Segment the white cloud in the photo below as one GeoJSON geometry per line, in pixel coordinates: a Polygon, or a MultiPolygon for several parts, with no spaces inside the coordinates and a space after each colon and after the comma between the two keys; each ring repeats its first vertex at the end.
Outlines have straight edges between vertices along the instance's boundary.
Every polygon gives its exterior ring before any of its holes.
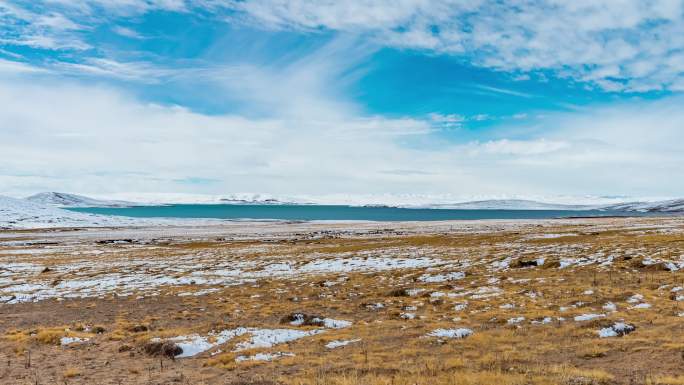
{"type": "Polygon", "coordinates": [[[25,46],[36,48],[58,50],[66,49],[83,50],[90,48],[90,45],[86,43],[75,33],[83,27],[59,12],[51,12],[47,9],[40,13],[34,12],[8,2],[2,1],[0,5],[0,22],[3,26],[0,30],[0,44],[25,46]]]}
{"type": "Polygon", "coordinates": [[[458,114],[451,114],[429,113],[428,118],[436,125],[448,128],[461,127],[463,122],[466,121],[466,117],[458,114]]]}
{"type": "Polygon", "coordinates": [[[172,191],[180,187],[173,181],[190,177],[218,179],[222,181],[216,188],[271,191],[307,189],[318,190],[343,186],[343,180],[365,180],[381,169],[391,168],[395,161],[406,155],[393,142],[398,136],[423,132],[428,128],[426,123],[409,119],[390,120],[377,117],[353,117],[318,120],[290,118],[250,120],[239,116],[206,116],[180,108],[142,104],[112,90],[72,85],[29,86],[13,83],[4,83],[0,95],[3,107],[0,113],[0,152],[2,156],[2,186],[9,186],[7,176],[19,187],[16,175],[38,176],[46,174],[45,187],[56,181],[63,187],[65,183],[83,191],[92,190],[136,191],[154,189],[172,191]],[[141,174],[131,176],[131,169],[141,174]]]}
{"type": "MultiPolygon", "coordinates": [[[[487,132],[489,140],[465,143],[458,137],[447,140],[434,134],[436,128],[458,127],[464,121],[496,120],[487,115],[428,114],[425,119],[373,117],[346,97],[345,89],[364,74],[358,64],[374,51],[358,43],[367,37],[384,44],[471,56],[475,64],[510,71],[523,79],[526,71],[546,70],[613,90],[684,90],[681,1],[567,2],[554,1],[474,2],[404,0],[396,2],[365,1],[317,2],[303,0],[230,2],[206,1],[198,3],[219,14],[225,7],[242,9],[242,15],[270,28],[333,29],[348,32],[324,47],[297,60],[267,64],[207,65],[190,68],[161,68],[150,63],[86,57],[76,63],[47,62],[42,69],[19,61],[0,60],[0,187],[13,194],[65,189],[87,193],[183,191],[213,193],[244,191],[296,194],[359,193],[452,193],[464,195],[505,194],[587,194],[680,195],[684,185],[684,115],[682,98],[672,96],[657,102],[638,101],[519,120],[510,128],[503,119],[487,132]],[[181,107],[149,104],[128,93],[87,82],[86,76],[148,82],[187,81],[221,101],[244,103],[242,114],[206,115],[181,107]],[[212,180],[208,185],[178,182],[212,180]]],[[[88,45],[80,39],[84,21],[102,9],[122,16],[162,8],[188,13],[190,6],[182,1],[106,1],[62,2],[59,10],[41,22],[39,15],[0,2],[0,21],[27,22],[19,34],[0,33],[1,41],[58,49],[85,49],[88,45]]],[[[479,91],[506,94],[514,91],[482,86],[479,91]]]]}
{"type": "Polygon", "coordinates": [[[475,87],[482,90],[487,91],[494,93],[508,95],[516,96],[526,98],[530,98],[535,96],[533,95],[517,91],[507,89],[503,88],[483,85],[476,85],[475,87]]]}
{"type": "Polygon", "coordinates": [[[165,68],[161,67],[145,62],[122,62],[110,59],[98,58],[89,58],[80,63],[58,62],[49,63],[46,67],[64,74],[93,76],[98,77],[119,79],[126,80],[134,80],[141,83],[155,83],[167,77],[177,74],[180,70],[165,68]]]}
{"type": "Polygon", "coordinates": [[[68,0],[50,0],[51,5],[56,6],[69,12],[87,15],[93,15],[102,9],[113,14],[127,16],[141,14],[154,10],[160,10],[182,12],[187,10],[187,5],[191,2],[183,0],[82,0],[78,1],[68,0]]]}
{"type": "MultiPolygon", "coordinates": [[[[684,161],[684,116],[681,97],[655,102],[633,102],[622,105],[547,116],[538,127],[525,127],[526,137],[517,134],[517,127],[499,127],[497,140],[449,145],[434,139],[433,120],[395,119],[364,115],[352,108],[337,109],[329,94],[314,85],[291,97],[315,100],[308,92],[321,100],[308,111],[296,102],[299,111],[292,115],[280,109],[270,118],[250,118],[238,115],[205,115],[179,107],[149,104],[114,89],[41,76],[27,81],[27,74],[17,74],[15,79],[0,78],[0,193],[19,195],[37,191],[66,189],[85,193],[162,192],[226,193],[248,191],[293,195],[343,193],[447,193],[463,195],[597,194],[656,195],[677,195],[684,187],[681,165],[684,161]],[[178,181],[205,179],[213,183],[182,183],[178,181]]],[[[268,92],[257,87],[255,92],[268,92]]]]}
{"type": "Polygon", "coordinates": [[[63,15],[58,13],[48,13],[50,14],[37,15],[34,21],[33,19],[33,24],[38,27],[43,27],[50,28],[56,30],[78,30],[84,28],[71,20],[67,18],[63,15]]]}
{"type": "Polygon", "coordinates": [[[559,141],[549,141],[544,139],[532,140],[514,140],[502,139],[500,140],[489,141],[482,143],[476,143],[472,144],[474,154],[481,152],[491,154],[514,155],[535,155],[553,153],[566,148],[570,147],[570,143],[559,141]]]}
{"type": "Polygon", "coordinates": [[[143,38],[143,36],[133,29],[121,26],[115,26],[115,27],[111,29],[116,33],[122,36],[131,38],[135,39],[139,39],[143,38]]]}
{"type": "MultiPolygon", "coordinates": [[[[34,48],[57,50],[72,50],[81,51],[93,48],[86,40],[84,32],[91,29],[99,24],[105,23],[117,18],[140,15],[155,10],[161,10],[177,12],[187,12],[186,1],[182,0],[59,0],[41,1],[35,9],[24,5],[20,2],[2,0],[0,4],[0,22],[4,26],[0,31],[0,43],[9,45],[26,46],[34,48]]],[[[117,33],[128,33],[130,38],[131,30],[119,29],[117,33]]]]}
{"type": "MultiPolygon", "coordinates": [[[[182,0],[89,0],[79,1],[51,0],[39,14],[8,1],[0,4],[0,21],[6,26],[0,36],[2,43],[58,50],[85,50],[93,47],[86,42],[84,30],[103,23],[115,23],[117,18],[134,16],[157,10],[190,13],[199,9],[219,20],[228,20],[232,23],[248,21],[258,28],[295,29],[311,33],[324,29],[362,36],[376,43],[401,48],[410,48],[462,56],[472,64],[510,72],[517,78],[524,78],[524,74],[547,71],[611,91],[682,90],[684,82],[683,56],[684,38],[684,0],[618,0],[603,2],[588,0],[563,1],[555,0],[519,0],[509,1],[487,0],[465,1],[449,0],[410,0],[388,1],[351,0],[343,1],[284,0],[207,0],[190,2],[182,0]]],[[[118,28],[115,32],[131,37],[135,36],[132,30],[118,28]]]]}
{"type": "Polygon", "coordinates": [[[37,73],[46,72],[46,70],[22,62],[9,60],[0,59],[0,74],[12,74],[12,75],[20,73],[37,73]]]}
{"type": "Polygon", "coordinates": [[[507,71],[527,71],[548,70],[611,90],[643,91],[657,89],[675,89],[682,83],[683,71],[679,57],[684,46],[684,0],[620,0],[605,2],[586,0],[571,1],[541,0],[500,1],[484,0],[465,2],[446,0],[425,1],[421,0],[381,1],[352,0],[335,2],[302,0],[249,0],[223,3],[272,28],[290,28],[312,30],[323,28],[357,33],[365,31],[380,41],[393,46],[431,50],[469,57],[474,64],[507,71]]]}

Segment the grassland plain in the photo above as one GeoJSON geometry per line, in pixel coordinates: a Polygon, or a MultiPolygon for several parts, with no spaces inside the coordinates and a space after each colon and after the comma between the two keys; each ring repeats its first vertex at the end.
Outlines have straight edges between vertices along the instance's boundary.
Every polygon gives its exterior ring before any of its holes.
{"type": "Polygon", "coordinates": [[[201,384],[376,385],[445,384],[684,384],[684,244],[683,217],[411,223],[246,223],[189,228],[185,227],[0,231],[0,384],[201,384]]]}

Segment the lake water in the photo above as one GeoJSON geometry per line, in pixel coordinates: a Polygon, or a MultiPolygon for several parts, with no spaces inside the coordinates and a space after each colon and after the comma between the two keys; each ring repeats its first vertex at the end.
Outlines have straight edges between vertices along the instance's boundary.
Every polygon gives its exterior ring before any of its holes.
{"type": "Polygon", "coordinates": [[[72,211],[143,218],[200,218],[233,219],[284,220],[358,220],[381,221],[423,221],[446,220],[507,219],[541,219],[571,217],[630,216],[643,214],[627,212],[588,210],[584,211],[571,210],[474,210],[452,209],[416,209],[385,207],[360,207],[336,205],[239,205],[177,204],[179,205],[130,207],[120,208],[71,208],[72,211]]]}

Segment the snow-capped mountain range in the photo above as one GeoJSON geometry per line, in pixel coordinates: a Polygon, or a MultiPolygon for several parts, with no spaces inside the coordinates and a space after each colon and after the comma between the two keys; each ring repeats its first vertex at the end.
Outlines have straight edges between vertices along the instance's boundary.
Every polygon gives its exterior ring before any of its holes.
{"type": "Polygon", "coordinates": [[[172,195],[152,201],[138,202],[119,200],[102,200],[74,194],[50,192],[38,194],[23,199],[0,196],[0,228],[90,227],[95,226],[128,226],[160,224],[174,224],[180,221],[165,219],[139,219],[81,213],[62,209],[70,207],[120,207],[146,205],[181,203],[216,204],[337,204],[404,207],[411,208],[438,208],[490,210],[494,209],[509,210],[607,210],[629,212],[684,213],[684,199],[648,202],[632,202],[603,205],[575,205],[539,202],[532,200],[512,199],[482,200],[450,203],[442,201],[430,203],[426,201],[408,202],[396,202],[399,200],[377,199],[369,200],[365,203],[357,199],[352,201],[324,199],[289,199],[283,200],[260,194],[241,194],[222,196],[205,196],[193,199],[186,196],[182,199],[173,199],[172,195]]]}
{"type": "Polygon", "coordinates": [[[677,199],[675,200],[670,200],[651,202],[631,202],[612,205],[604,207],[607,210],[625,211],[646,212],[656,212],[667,213],[684,212],[684,199],[677,199]]]}
{"type": "MultiPolygon", "coordinates": [[[[85,227],[118,227],[141,226],[170,226],[182,224],[203,225],[219,222],[221,220],[207,219],[161,218],[136,218],[91,214],[72,211],[61,208],[66,207],[61,199],[52,204],[37,203],[28,199],[13,198],[0,195],[0,229],[62,228],[85,227]]],[[[86,197],[83,201],[73,201],[73,195],[66,200],[83,208],[85,204],[94,204],[101,202],[111,208],[112,201],[102,201],[86,197]]]]}
{"type": "Polygon", "coordinates": [[[514,199],[501,199],[497,200],[482,200],[457,203],[434,204],[429,206],[429,208],[460,209],[466,210],[470,209],[477,210],[587,210],[597,207],[590,205],[574,205],[551,203],[547,203],[530,200],[514,199]]]}
{"type": "Polygon", "coordinates": [[[38,228],[71,227],[114,226],[125,226],[138,224],[139,222],[133,219],[128,218],[104,216],[74,212],[47,205],[37,203],[24,199],[19,199],[2,196],[0,196],[0,229],[5,228],[38,228]]]}
{"type": "Polygon", "coordinates": [[[25,200],[38,204],[61,207],[127,207],[140,205],[132,202],[114,200],[104,200],[96,199],[80,195],[56,192],[43,192],[25,198],[25,200]]]}
{"type": "Polygon", "coordinates": [[[530,199],[484,199],[466,200],[448,195],[341,195],[313,196],[276,196],[268,194],[260,194],[246,193],[219,195],[171,194],[148,194],[126,195],[124,199],[99,199],[81,195],[57,192],[44,192],[24,198],[30,202],[46,206],[65,207],[126,207],[152,205],[185,204],[240,204],[285,205],[300,204],[313,205],[379,206],[409,208],[495,210],[601,210],[647,212],[684,212],[684,199],[624,202],[616,198],[557,198],[552,202],[530,199]]]}

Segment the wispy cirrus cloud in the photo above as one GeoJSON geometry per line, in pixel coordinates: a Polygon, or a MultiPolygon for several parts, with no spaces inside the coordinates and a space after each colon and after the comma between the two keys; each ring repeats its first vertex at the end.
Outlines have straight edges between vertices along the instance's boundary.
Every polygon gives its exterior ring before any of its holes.
{"type": "Polygon", "coordinates": [[[20,61],[8,60],[0,59],[0,74],[7,74],[11,75],[31,73],[43,73],[47,72],[45,69],[28,64],[20,61]]]}
{"type": "Polygon", "coordinates": [[[143,35],[133,29],[121,26],[116,26],[112,28],[112,31],[122,36],[137,39],[143,39],[144,37],[143,35]]]}
{"type": "MultiPolygon", "coordinates": [[[[122,17],[139,15],[158,10],[191,14],[199,10],[213,20],[227,20],[231,23],[249,23],[256,28],[297,30],[303,33],[317,33],[323,29],[346,34],[363,35],[380,45],[428,51],[461,57],[474,65],[508,72],[524,77],[526,73],[538,73],[542,76],[547,72],[609,91],[684,91],[684,0],[625,0],[608,2],[540,0],[503,1],[487,0],[464,2],[449,0],[424,1],[420,0],[384,1],[353,0],[336,2],[301,0],[206,0],[195,2],[180,0],[151,1],[145,0],[111,1],[107,0],[59,1],[32,3],[18,0],[0,2],[0,19],[4,26],[0,31],[0,43],[56,50],[85,50],[93,48],[87,37],[87,30],[103,23],[111,23],[122,17]]],[[[138,38],[140,33],[128,27],[118,27],[113,30],[123,36],[138,38]]]]}
{"type": "Polygon", "coordinates": [[[135,81],[142,83],[156,83],[175,74],[182,72],[182,69],[164,67],[147,62],[123,62],[111,59],[99,58],[88,58],[81,62],[74,62],[56,61],[45,63],[43,67],[67,75],[87,76],[135,81]]]}
{"type": "Polygon", "coordinates": [[[270,192],[274,194],[385,193],[457,193],[466,195],[507,194],[611,194],[616,191],[631,195],[675,195],[684,188],[681,166],[684,162],[684,117],[679,96],[651,102],[632,102],[606,107],[594,107],[561,114],[552,114],[527,127],[508,127],[503,121],[492,140],[407,147],[404,142],[431,142],[435,119],[371,117],[355,109],[337,109],[336,101],[322,100],[335,96],[314,88],[301,88],[295,97],[320,102],[294,114],[279,110],[269,117],[249,117],[238,114],[206,115],[178,106],[165,106],[145,102],[115,88],[17,72],[14,79],[0,78],[0,152],[2,159],[0,182],[6,193],[20,194],[63,187],[86,193],[147,192],[168,191],[218,193],[238,191],[270,192]],[[643,127],[649,127],[649,137],[643,137],[643,127]]]}
{"type": "Polygon", "coordinates": [[[271,28],[290,28],[307,30],[328,29],[342,31],[365,31],[380,42],[392,46],[426,50],[465,57],[476,65],[512,72],[547,71],[608,90],[616,91],[683,90],[682,58],[684,43],[684,3],[680,0],[633,0],[602,2],[583,0],[570,2],[549,0],[455,2],[450,0],[424,1],[419,0],[322,2],[302,0],[253,0],[229,2],[224,4],[271,28]]]}
{"type": "MultiPolygon", "coordinates": [[[[41,1],[3,0],[0,4],[0,44],[54,50],[84,51],[96,48],[88,41],[87,32],[98,26],[123,17],[140,15],[155,10],[162,10],[176,12],[183,12],[187,10],[185,0],[126,0],[122,1],[96,0],[69,1],[59,0],[41,1]]],[[[114,32],[131,37],[137,35],[134,30],[121,27],[114,32]]]]}
{"type": "MultiPolygon", "coordinates": [[[[13,192],[60,189],[67,183],[73,191],[104,193],[126,191],[196,191],[209,192],[256,191],[282,193],[378,192],[492,194],[507,193],[677,195],[684,187],[681,166],[684,162],[682,98],[671,93],[683,90],[682,1],[559,2],[550,0],[505,2],[484,0],[471,2],[402,0],[393,2],[352,0],[336,2],[294,0],[200,1],[99,0],[33,2],[0,0],[0,46],[0,115],[0,186],[15,186],[13,192]],[[614,105],[580,106],[563,113],[548,111],[539,118],[535,111],[497,113],[486,110],[465,113],[458,110],[460,100],[449,100],[452,110],[427,107],[412,116],[384,115],[367,111],[351,91],[368,70],[367,61],[383,47],[456,57],[470,65],[503,71],[520,80],[544,76],[565,78],[570,84],[618,92],[665,90],[661,100],[638,99],[614,105]],[[190,15],[200,7],[207,20],[273,31],[286,30],[301,37],[326,35],[324,40],[259,61],[169,57],[99,47],[90,34],[99,27],[118,34],[117,40],[138,39],[142,33],[121,20],[160,9],[190,15]],[[206,114],[186,106],[137,96],[136,89],[180,83],[179,89],[160,88],[164,94],[179,90],[200,93],[216,104],[240,107],[206,114]],[[489,123],[487,136],[461,138],[462,126],[489,123]],[[57,52],[31,59],[9,49],[16,46],[57,52]]],[[[477,81],[465,86],[467,93],[493,95],[497,102],[534,101],[544,96],[477,81]]]]}

